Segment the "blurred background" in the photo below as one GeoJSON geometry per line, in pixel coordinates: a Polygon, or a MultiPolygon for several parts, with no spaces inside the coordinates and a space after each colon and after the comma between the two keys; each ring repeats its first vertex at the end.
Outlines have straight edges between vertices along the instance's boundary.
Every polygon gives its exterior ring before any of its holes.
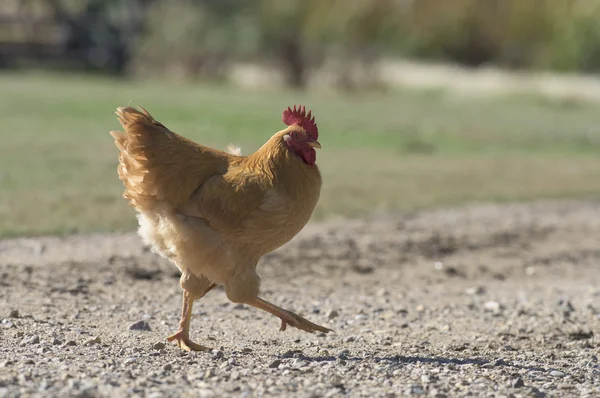
{"type": "Polygon", "coordinates": [[[600,117],[596,114],[600,93],[600,3],[593,0],[260,0],[2,0],[0,12],[0,236],[30,235],[134,229],[135,217],[121,196],[122,187],[116,173],[117,150],[107,132],[118,127],[113,111],[118,105],[142,105],[171,129],[207,145],[223,149],[231,142],[240,147],[245,155],[255,150],[282,126],[279,115],[286,106],[301,102],[314,111],[321,130],[323,149],[317,156],[326,181],[315,219],[363,216],[374,212],[408,210],[485,201],[517,201],[551,198],[597,196],[600,192],[600,117]]]}

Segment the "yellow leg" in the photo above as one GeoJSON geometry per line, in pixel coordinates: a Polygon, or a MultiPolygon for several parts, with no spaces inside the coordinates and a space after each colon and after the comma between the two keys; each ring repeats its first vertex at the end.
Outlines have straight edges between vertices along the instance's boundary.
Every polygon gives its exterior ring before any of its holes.
{"type": "Polygon", "coordinates": [[[332,330],[313,323],[302,317],[290,311],[281,308],[258,297],[247,303],[248,304],[277,316],[282,321],[280,331],[286,330],[286,326],[289,325],[305,331],[311,333],[318,331],[325,333],[331,332],[332,330]]]}
{"type": "MultiPolygon", "coordinates": [[[[183,295],[182,314],[179,328],[177,332],[166,339],[170,342],[175,341],[178,347],[187,351],[199,351],[206,350],[209,348],[190,341],[189,332],[193,303],[195,299],[190,293],[184,290],[183,295]]],[[[217,285],[212,285],[207,291],[207,292],[216,286],[217,285]]]]}

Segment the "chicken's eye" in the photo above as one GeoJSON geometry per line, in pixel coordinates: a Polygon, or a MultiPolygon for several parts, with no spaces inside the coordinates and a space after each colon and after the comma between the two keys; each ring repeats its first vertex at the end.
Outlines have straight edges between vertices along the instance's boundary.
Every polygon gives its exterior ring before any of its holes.
{"type": "Polygon", "coordinates": [[[295,132],[291,132],[291,136],[294,138],[297,138],[298,134],[298,133],[294,131],[295,132]]]}

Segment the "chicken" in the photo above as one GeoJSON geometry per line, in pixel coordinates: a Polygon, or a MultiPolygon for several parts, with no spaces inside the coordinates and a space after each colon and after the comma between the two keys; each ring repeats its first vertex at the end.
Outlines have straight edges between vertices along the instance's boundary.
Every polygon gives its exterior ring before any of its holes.
{"type": "Polygon", "coordinates": [[[125,187],[124,196],[136,210],[139,223],[139,235],[152,250],[174,263],[181,272],[180,284],[183,290],[182,317],[178,331],[166,339],[186,350],[202,350],[207,348],[190,340],[189,329],[193,302],[218,285],[222,285],[230,302],[248,304],[281,318],[281,331],[289,325],[311,333],[318,331],[326,333],[332,330],[313,323],[300,316],[259,298],[260,278],[255,271],[260,258],[291,240],[307,223],[318,201],[322,182],[316,162],[316,148],[320,148],[317,125],[304,106],[283,111],[282,121],[289,127],[276,133],[256,152],[248,156],[240,156],[203,146],[174,133],[157,121],[144,108],[121,107],[115,112],[125,132],[110,131],[120,152],[118,174],[125,187]]]}

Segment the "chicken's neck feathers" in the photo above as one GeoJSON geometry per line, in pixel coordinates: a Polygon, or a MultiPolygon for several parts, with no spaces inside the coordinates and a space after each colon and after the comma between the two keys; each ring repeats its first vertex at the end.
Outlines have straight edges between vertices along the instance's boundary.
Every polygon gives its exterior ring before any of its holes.
{"type": "Polygon", "coordinates": [[[275,188],[283,189],[291,194],[307,194],[307,191],[317,191],[317,196],[321,185],[321,177],[317,165],[308,165],[286,147],[280,134],[276,134],[256,152],[245,158],[245,166],[259,175],[275,188]]]}

